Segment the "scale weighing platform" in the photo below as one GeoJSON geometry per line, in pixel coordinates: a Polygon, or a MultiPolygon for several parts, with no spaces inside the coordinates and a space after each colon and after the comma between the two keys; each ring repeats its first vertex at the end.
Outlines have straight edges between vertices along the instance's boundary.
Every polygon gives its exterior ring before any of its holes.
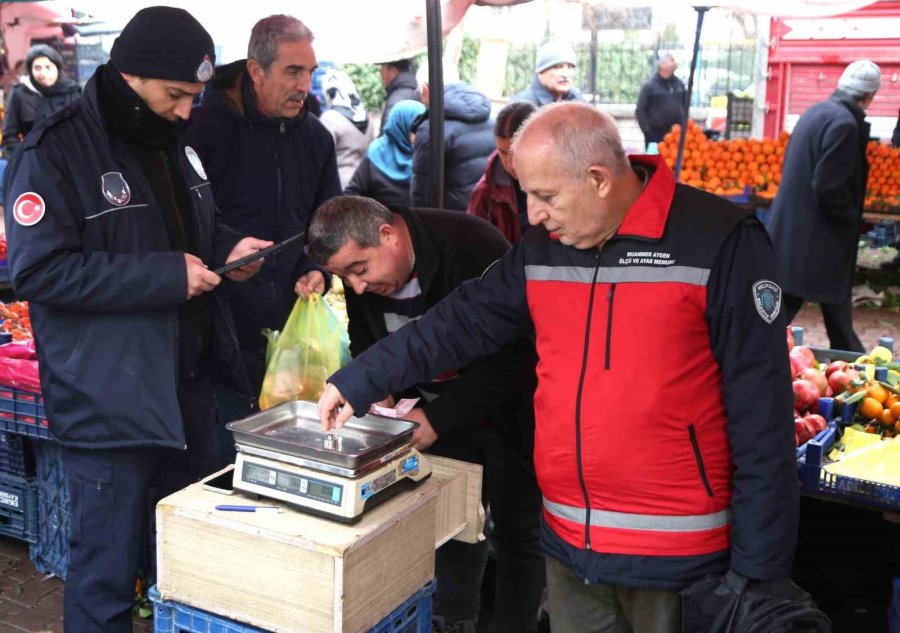
{"type": "Polygon", "coordinates": [[[233,434],[238,452],[233,477],[233,487],[238,490],[283,501],[302,511],[346,523],[358,522],[364,511],[431,476],[431,468],[427,461],[409,442],[418,423],[373,415],[350,419],[344,427],[328,432],[322,432],[315,402],[291,401],[226,426],[233,434]]]}

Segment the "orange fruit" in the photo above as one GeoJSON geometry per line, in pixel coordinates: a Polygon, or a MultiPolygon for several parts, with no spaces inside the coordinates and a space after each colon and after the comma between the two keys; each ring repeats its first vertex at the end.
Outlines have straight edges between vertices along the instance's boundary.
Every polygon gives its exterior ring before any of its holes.
{"type": "Polygon", "coordinates": [[[894,417],[895,419],[900,420],[900,402],[898,402],[893,404],[890,408],[891,413],[894,417]]]}
{"type": "Polygon", "coordinates": [[[883,409],[880,418],[881,423],[885,426],[893,426],[894,422],[894,418],[891,413],[890,409],[883,409]]]}
{"type": "Polygon", "coordinates": [[[874,398],[870,397],[866,397],[863,401],[859,411],[867,418],[875,420],[880,420],[883,409],[881,402],[874,398]]]}
{"type": "Polygon", "coordinates": [[[889,392],[877,382],[873,382],[866,389],[867,398],[872,398],[878,401],[882,406],[886,402],[889,395],[889,392]]]}

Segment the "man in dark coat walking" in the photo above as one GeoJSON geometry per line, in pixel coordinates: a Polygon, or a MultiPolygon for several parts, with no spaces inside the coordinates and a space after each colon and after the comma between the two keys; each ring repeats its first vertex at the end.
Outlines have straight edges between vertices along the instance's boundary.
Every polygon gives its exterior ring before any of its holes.
{"type": "Polygon", "coordinates": [[[685,106],[685,87],[682,81],[674,75],[677,65],[671,53],[660,57],[657,73],[642,86],[638,98],[635,114],[644,136],[646,144],[659,143],[675,123],[680,123],[684,120],[685,106]]]}
{"type": "Polygon", "coordinates": [[[872,102],[881,82],[879,66],[868,60],[858,60],[847,66],[838,83],[838,87],[828,100],[815,104],[799,118],[786,152],[781,186],[771,209],[770,229],[775,247],[776,269],[783,287],[786,317],[789,323],[806,300],[820,303],[832,349],[864,351],[862,343],[852,328],[852,287],[868,170],[865,150],[870,127],[865,121],[865,110],[872,102]]]}

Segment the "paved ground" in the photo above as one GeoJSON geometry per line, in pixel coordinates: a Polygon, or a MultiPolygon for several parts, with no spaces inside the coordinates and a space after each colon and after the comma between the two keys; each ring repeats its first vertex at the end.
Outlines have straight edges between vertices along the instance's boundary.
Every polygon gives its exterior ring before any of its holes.
{"type": "MultiPolygon", "coordinates": [[[[45,576],[35,570],[29,558],[27,544],[13,539],[0,537],[0,633],[62,633],[63,583],[58,578],[45,576]]],[[[152,621],[135,619],[135,632],[148,632],[153,630],[152,621]]]]}
{"type": "MultiPolygon", "coordinates": [[[[27,544],[14,540],[0,537],[0,633],[38,633],[62,631],[62,595],[63,583],[55,577],[46,577],[35,570],[29,559],[27,544]]],[[[896,310],[860,308],[855,311],[855,327],[867,349],[873,347],[880,336],[890,335],[896,338],[895,350],[900,352],[900,312],[896,310]]],[[[827,348],[828,342],[818,308],[807,304],[799,313],[794,324],[805,327],[804,343],[827,348]]],[[[153,631],[152,621],[135,619],[135,632],[153,631]]]]}

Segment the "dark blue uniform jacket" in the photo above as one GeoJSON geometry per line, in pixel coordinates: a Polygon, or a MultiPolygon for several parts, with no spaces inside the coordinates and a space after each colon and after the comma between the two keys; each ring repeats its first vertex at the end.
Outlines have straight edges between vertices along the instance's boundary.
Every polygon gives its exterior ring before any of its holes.
{"type": "MultiPolygon", "coordinates": [[[[52,435],[67,447],[106,448],[138,446],[185,447],[185,438],[176,389],[178,382],[178,310],[187,300],[187,280],[184,253],[172,250],[162,217],[138,162],[119,139],[107,134],[98,103],[96,79],[87,84],[83,98],[50,117],[30,134],[6,174],[6,222],[9,238],[9,258],[13,287],[20,298],[30,301],[46,407],[52,435]],[[28,191],[39,195],[45,208],[44,217],[30,227],[13,219],[15,200],[28,191]],[[119,206],[110,202],[101,185],[120,182],[116,173],[127,183],[131,198],[119,206]]],[[[190,165],[184,144],[179,146],[180,169],[190,193],[200,258],[212,267],[223,262],[241,236],[218,223],[210,184],[202,174],[203,168],[190,165]]],[[[221,379],[244,391],[250,391],[241,368],[234,327],[221,291],[214,291],[211,299],[213,364],[224,372],[221,379]]],[[[123,201],[122,189],[113,192],[123,201]]]]}
{"type": "MultiPolygon", "coordinates": [[[[242,71],[243,62],[236,62],[223,69],[213,86],[207,88],[202,105],[193,112],[187,138],[197,150],[206,168],[223,222],[242,233],[263,239],[280,241],[307,230],[313,214],[323,202],[342,193],[332,136],[316,117],[304,113],[293,119],[266,117],[257,110],[249,79],[242,71]]],[[[266,340],[261,331],[266,328],[281,330],[296,300],[294,285],[299,277],[315,268],[305,256],[303,243],[270,257],[257,275],[243,283],[223,282],[237,326],[239,342],[254,387],[259,387],[262,380],[266,340]]]]}

